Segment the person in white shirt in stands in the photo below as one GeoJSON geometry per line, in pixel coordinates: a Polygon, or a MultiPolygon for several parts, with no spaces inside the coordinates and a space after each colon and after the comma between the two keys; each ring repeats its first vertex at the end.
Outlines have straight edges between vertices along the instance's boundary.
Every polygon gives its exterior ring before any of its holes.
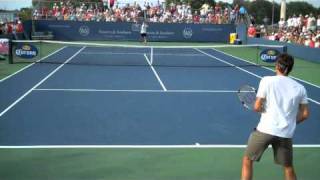
{"type": "Polygon", "coordinates": [[[275,163],[282,165],[284,168],[284,173],[286,180],[296,180],[296,176],[293,165],[292,138],[295,131],[296,125],[307,119],[309,115],[308,103],[306,90],[303,85],[300,84],[288,76],[293,67],[294,63],[293,57],[287,54],[282,54],[277,57],[275,70],[277,75],[264,77],[260,82],[254,107],[254,110],[261,113],[260,121],[256,129],[251,134],[248,141],[248,145],[245,151],[242,164],[242,180],[251,180],[253,172],[253,161],[259,161],[262,155],[268,146],[272,145],[274,153],[274,157],[275,163]]]}
{"type": "Polygon", "coordinates": [[[320,38],[316,38],[315,47],[316,48],[320,48],[320,38]]]}
{"type": "Polygon", "coordinates": [[[317,22],[317,30],[320,30],[320,15],[318,15],[317,22]]]}
{"type": "Polygon", "coordinates": [[[147,42],[147,30],[148,26],[144,21],[141,26],[141,28],[140,32],[143,43],[146,44],[147,42]]]}
{"type": "Polygon", "coordinates": [[[315,32],[317,27],[315,26],[317,26],[317,22],[315,21],[317,21],[315,17],[314,18],[313,14],[310,14],[309,18],[307,20],[307,30],[310,31],[315,32]]]}
{"type": "Polygon", "coordinates": [[[290,28],[294,27],[294,18],[290,16],[287,21],[287,27],[290,28]]]}
{"type": "Polygon", "coordinates": [[[317,31],[317,35],[315,37],[316,41],[315,42],[315,48],[320,48],[320,27],[317,31]]]}
{"type": "Polygon", "coordinates": [[[286,22],[282,17],[278,23],[280,30],[282,30],[286,28],[286,22]]]}

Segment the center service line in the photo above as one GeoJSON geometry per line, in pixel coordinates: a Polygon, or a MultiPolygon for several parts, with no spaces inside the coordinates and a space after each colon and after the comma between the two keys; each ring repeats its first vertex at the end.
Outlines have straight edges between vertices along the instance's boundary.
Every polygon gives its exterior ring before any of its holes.
{"type": "Polygon", "coordinates": [[[157,79],[161,86],[164,91],[167,91],[167,89],[162,81],[159,76],[157,72],[152,65],[149,59],[145,53],[144,56],[149,65],[157,79]]]}

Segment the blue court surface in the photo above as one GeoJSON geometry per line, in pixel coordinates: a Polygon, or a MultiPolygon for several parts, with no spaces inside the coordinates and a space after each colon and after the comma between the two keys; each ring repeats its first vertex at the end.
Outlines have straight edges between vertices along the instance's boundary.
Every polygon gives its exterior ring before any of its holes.
{"type": "MultiPolygon", "coordinates": [[[[35,146],[87,146],[153,146],[191,146],[196,144],[212,146],[240,146],[245,145],[249,134],[259,121],[259,114],[255,113],[244,108],[240,103],[237,96],[237,90],[241,85],[248,84],[257,87],[261,77],[275,74],[269,69],[257,66],[227,67],[222,67],[235,64],[242,60],[212,49],[199,50],[193,49],[194,57],[186,58],[167,54],[163,54],[165,60],[185,60],[194,59],[216,63],[219,67],[188,67],[140,65],[136,66],[116,66],[92,65],[88,64],[80,65],[71,63],[86,61],[93,59],[100,61],[109,56],[116,58],[135,61],[142,64],[150,62],[150,58],[141,52],[128,54],[119,52],[109,55],[89,47],[64,47],[45,57],[43,61],[57,60],[62,63],[35,63],[14,75],[0,81],[0,146],[4,147],[35,146]]],[[[311,115],[307,121],[298,126],[294,139],[294,144],[298,146],[320,146],[320,87],[306,82],[299,81],[306,87],[308,92],[311,115]]]]}

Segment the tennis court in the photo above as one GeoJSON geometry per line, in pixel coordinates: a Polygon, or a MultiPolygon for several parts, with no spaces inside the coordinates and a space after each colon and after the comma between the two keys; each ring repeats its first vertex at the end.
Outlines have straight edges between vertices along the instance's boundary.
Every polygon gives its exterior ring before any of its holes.
{"type": "MultiPolygon", "coordinates": [[[[14,75],[0,81],[0,151],[5,157],[0,164],[7,171],[1,173],[5,179],[20,179],[25,176],[29,179],[42,179],[46,176],[50,179],[226,179],[239,179],[241,157],[250,131],[256,126],[260,115],[243,108],[237,97],[237,91],[240,86],[247,84],[257,87],[261,77],[275,74],[267,67],[253,64],[250,60],[226,53],[219,48],[204,47],[200,48],[180,47],[116,47],[109,48],[69,43],[57,45],[51,44],[52,49],[41,56],[38,61],[14,75]],[[34,173],[36,167],[44,171],[34,173]],[[14,174],[15,170],[19,170],[22,175],[14,174]]],[[[312,179],[320,175],[313,165],[319,160],[320,134],[320,94],[319,85],[299,79],[308,91],[311,115],[308,121],[298,126],[294,140],[298,176],[312,179]],[[308,169],[305,173],[301,172],[301,168],[308,169]]],[[[267,159],[258,165],[257,177],[264,179],[281,177],[281,171],[272,165],[272,156],[265,155],[267,159]],[[263,171],[266,166],[269,171],[263,171]]],[[[312,77],[318,82],[319,77],[312,77]]]]}

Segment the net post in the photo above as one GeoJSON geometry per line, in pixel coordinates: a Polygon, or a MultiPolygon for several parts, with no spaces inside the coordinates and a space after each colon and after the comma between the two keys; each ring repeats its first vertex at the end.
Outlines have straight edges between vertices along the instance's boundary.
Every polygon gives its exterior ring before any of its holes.
{"type": "Polygon", "coordinates": [[[39,57],[37,60],[37,61],[42,59],[43,55],[44,57],[42,50],[43,52],[43,46],[42,48],[43,44],[42,40],[40,40],[38,45],[39,57]]]}
{"type": "Polygon", "coordinates": [[[285,45],[283,48],[283,52],[286,53],[288,53],[288,49],[286,48],[289,48],[285,45]]]}
{"type": "Polygon", "coordinates": [[[258,45],[256,45],[256,62],[255,63],[256,65],[260,65],[260,53],[262,48],[258,45]]]}
{"type": "Polygon", "coordinates": [[[8,45],[9,46],[8,59],[9,64],[13,64],[13,43],[11,38],[9,38],[8,45]]]}

